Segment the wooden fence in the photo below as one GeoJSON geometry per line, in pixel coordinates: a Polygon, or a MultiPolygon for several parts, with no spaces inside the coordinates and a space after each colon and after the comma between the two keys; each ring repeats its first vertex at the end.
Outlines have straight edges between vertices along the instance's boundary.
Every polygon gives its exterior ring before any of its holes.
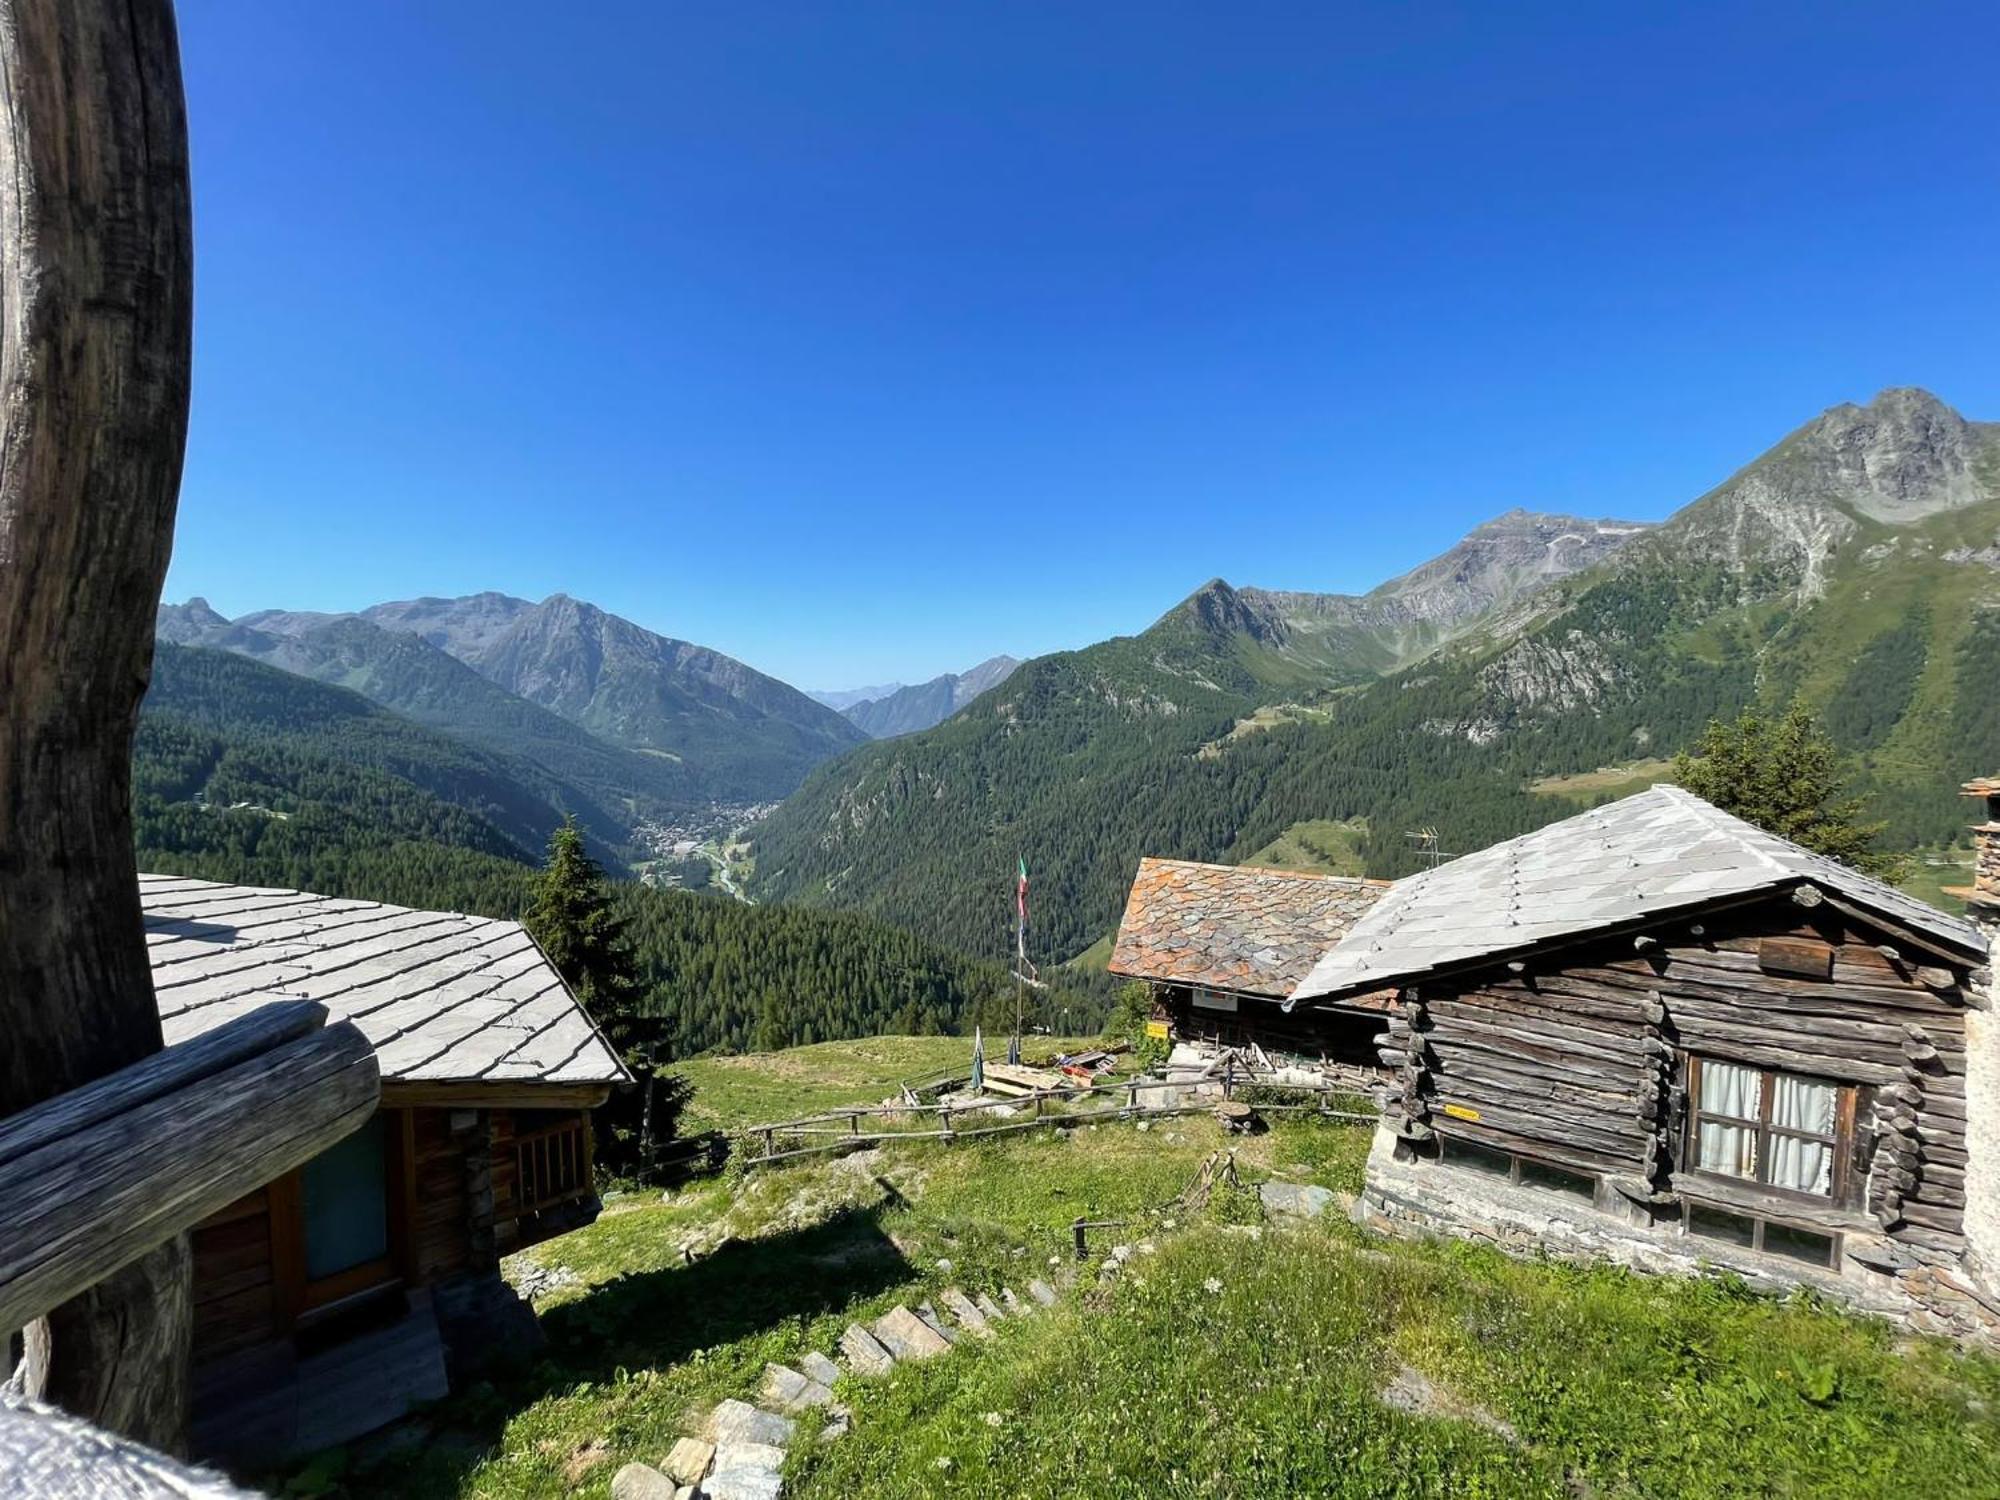
{"type": "Polygon", "coordinates": [[[754,1125],[731,1133],[733,1158],[750,1167],[891,1140],[939,1140],[950,1142],[1044,1128],[1067,1128],[1104,1119],[1134,1120],[1210,1113],[1217,1106],[1214,1097],[1142,1105],[1140,1094],[1168,1090],[1185,1093],[1220,1082],[1222,1100],[1231,1102],[1247,1091],[1313,1096],[1310,1101],[1282,1099],[1256,1103],[1257,1111],[1310,1113],[1325,1119],[1372,1123],[1379,1118],[1377,1110],[1333,1109],[1332,1100],[1365,1097],[1351,1086],[1332,1084],[1290,1084],[1236,1072],[1232,1061],[1219,1078],[1184,1080],[1138,1078],[1039,1090],[1006,1099],[845,1107],[791,1120],[754,1125]],[[861,1122],[937,1115],[940,1124],[934,1129],[864,1129],[861,1122]],[[994,1113],[997,1107],[1033,1109],[1033,1117],[980,1125],[955,1125],[954,1120],[994,1113]],[[826,1137],[814,1144],[778,1149],[781,1138],[826,1137]],[[1051,1103],[1066,1107],[1080,1101],[1101,1101],[1080,1109],[1048,1109],[1051,1103]]]}

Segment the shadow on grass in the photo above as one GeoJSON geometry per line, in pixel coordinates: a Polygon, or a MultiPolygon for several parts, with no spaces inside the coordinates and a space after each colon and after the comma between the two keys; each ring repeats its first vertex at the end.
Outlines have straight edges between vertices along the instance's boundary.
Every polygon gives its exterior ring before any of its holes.
{"type": "Polygon", "coordinates": [[[364,1471],[348,1493],[455,1496],[471,1470],[499,1446],[509,1421],[545,1396],[572,1390],[580,1383],[614,1380],[620,1370],[662,1369],[682,1363],[697,1351],[760,1334],[790,1320],[808,1321],[896,1286],[912,1277],[912,1268],[880,1225],[881,1215],[899,1200],[891,1188],[880,1202],[847,1210],[812,1228],[750,1240],[730,1240],[693,1264],[622,1275],[541,1316],[547,1346],[531,1359],[459,1391],[417,1420],[354,1444],[354,1466],[364,1471]]]}
{"type": "Polygon", "coordinates": [[[894,1201],[846,1210],[814,1228],[750,1240],[728,1240],[705,1258],[687,1266],[628,1274],[601,1284],[585,1296],[548,1311],[541,1321],[548,1340],[547,1358],[561,1364],[571,1379],[599,1379],[622,1369],[657,1368],[680,1363],[693,1352],[761,1332],[789,1319],[810,1319],[909,1279],[912,1269],[878,1222],[894,1201]]]}

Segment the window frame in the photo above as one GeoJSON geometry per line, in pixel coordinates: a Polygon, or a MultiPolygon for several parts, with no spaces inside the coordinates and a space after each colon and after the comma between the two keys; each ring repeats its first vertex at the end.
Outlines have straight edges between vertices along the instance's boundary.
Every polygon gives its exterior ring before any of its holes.
{"type": "MultiPolygon", "coordinates": [[[[1727,1057],[1708,1057],[1690,1052],[1685,1059],[1687,1109],[1680,1147],[1687,1171],[1705,1181],[1773,1194],[1790,1201],[1836,1207],[1850,1204],[1858,1086],[1835,1079],[1727,1057]],[[1828,1193],[1822,1194],[1777,1185],[1766,1179],[1773,1136],[1828,1145],[1832,1151],[1828,1193]],[[1807,1132],[1771,1123],[1776,1080],[1783,1077],[1833,1088],[1836,1096],[1833,1135],[1807,1132]],[[1701,1109],[1701,1069],[1707,1061],[1754,1071],[1759,1080],[1758,1118],[1753,1119],[1701,1109]],[[1755,1145],[1755,1175],[1746,1177],[1705,1167],[1700,1155],[1700,1130],[1704,1122],[1750,1131],[1755,1145]]],[[[1761,1223],[1756,1238],[1761,1245],[1761,1223]]]]}
{"type": "Polygon", "coordinates": [[[1758,1209],[1698,1195],[1682,1198],[1680,1234],[1683,1240],[1721,1245],[1806,1266],[1838,1271],[1844,1251],[1845,1232],[1837,1228],[1772,1216],[1758,1209]],[[1814,1261],[1765,1248],[1766,1229],[1770,1227],[1792,1230],[1829,1241],[1828,1256],[1822,1261],[1814,1261]],[[1702,1234],[1692,1227],[1692,1215],[1705,1210],[1749,1222],[1752,1227],[1751,1243],[1746,1248],[1720,1237],[1702,1234]]]}
{"type": "Polygon", "coordinates": [[[1507,1158],[1509,1168],[1504,1180],[1511,1186],[1528,1188],[1557,1197],[1568,1197],[1577,1202],[1585,1201],[1581,1193],[1569,1193],[1548,1184],[1524,1180],[1523,1167],[1524,1162],[1542,1170],[1575,1179],[1579,1185],[1588,1183],[1590,1203],[1595,1206],[1602,1189],[1601,1175],[1542,1158],[1496,1147],[1468,1138],[1440,1132],[1438,1138],[1443,1148],[1441,1162],[1458,1170],[1468,1170],[1498,1180],[1501,1174],[1451,1161],[1454,1151],[1472,1150],[1493,1157],[1507,1158]]]}
{"type": "Polygon", "coordinates": [[[387,1250],[384,1255],[321,1278],[308,1277],[303,1192],[303,1166],[293,1169],[267,1186],[268,1221],[276,1319],[280,1332],[299,1330],[330,1309],[361,1296],[415,1281],[414,1233],[416,1184],[413,1109],[385,1108],[378,1111],[385,1121],[384,1137],[387,1250]]]}

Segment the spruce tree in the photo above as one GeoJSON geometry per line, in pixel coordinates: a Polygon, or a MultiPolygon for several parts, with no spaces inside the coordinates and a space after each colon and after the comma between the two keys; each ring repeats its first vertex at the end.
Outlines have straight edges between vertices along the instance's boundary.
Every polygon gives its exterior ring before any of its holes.
{"type": "Polygon", "coordinates": [[[641,987],[634,958],[602,871],[587,850],[574,816],[566,818],[551,836],[544,866],[536,880],[532,901],[522,921],[614,1046],[625,1053],[639,1040],[641,987]]]}
{"type": "Polygon", "coordinates": [[[1904,858],[1877,850],[1875,843],[1886,824],[1860,822],[1862,799],[1848,793],[1846,766],[1832,741],[1812,715],[1796,705],[1783,717],[1773,721],[1747,709],[1732,724],[1712,719],[1693,749],[1675,757],[1672,781],[1726,811],[1797,844],[1871,874],[1894,881],[1903,871],[1904,858]]]}

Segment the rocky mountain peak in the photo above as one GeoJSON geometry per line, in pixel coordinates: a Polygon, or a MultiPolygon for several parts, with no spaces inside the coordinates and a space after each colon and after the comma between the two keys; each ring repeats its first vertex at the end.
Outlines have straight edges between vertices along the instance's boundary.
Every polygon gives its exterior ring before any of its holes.
{"type": "Polygon", "coordinates": [[[1833,556],[1870,522],[1901,527],[2000,497],[1993,475],[2000,466],[2000,424],[1970,422],[1926,390],[1904,387],[1885,390],[1865,406],[1846,403],[1831,408],[1669,520],[1651,551],[1683,560],[1699,559],[1721,563],[1747,578],[1762,575],[1803,601],[1823,593],[1833,556]]]}
{"type": "Polygon", "coordinates": [[[1242,634],[1262,642],[1279,643],[1285,634],[1284,616],[1280,610],[1270,607],[1275,596],[1256,590],[1238,590],[1220,577],[1211,580],[1186,599],[1177,611],[1195,624],[1202,632],[1219,636],[1242,634]]]}
{"type": "Polygon", "coordinates": [[[192,644],[213,633],[228,628],[230,621],[214,609],[204,597],[196,595],[179,605],[161,604],[156,612],[156,636],[177,644],[192,644]]]}
{"type": "Polygon", "coordinates": [[[1993,424],[1973,424],[1928,391],[1913,387],[1892,387],[1864,406],[1846,403],[1831,408],[1800,432],[1790,445],[1810,466],[1814,490],[1843,494],[1848,508],[1876,521],[1903,526],[1936,513],[1978,503],[1989,496],[1974,470],[1982,449],[1992,441],[1993,424]]]}

